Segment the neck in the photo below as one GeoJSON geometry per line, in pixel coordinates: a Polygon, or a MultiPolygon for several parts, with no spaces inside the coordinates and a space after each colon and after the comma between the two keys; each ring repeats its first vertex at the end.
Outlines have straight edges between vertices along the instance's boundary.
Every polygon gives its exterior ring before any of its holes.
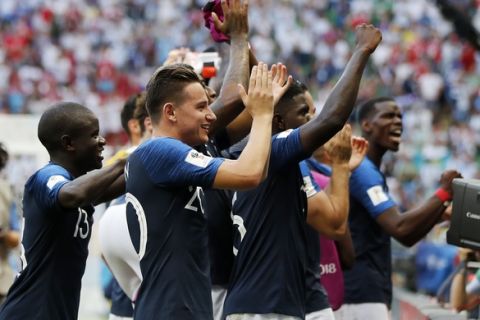
{"type": "Polygon", "coordinates": [[[50,162],[54,164],[56,164],[64,168],[75,178],[80,176],[84,174],[86,172],[81,172],[73,162],[69,159],[64,156],[60,155],[51,155],[50,158],[50,162]]]}
{"type": "Polygon", "coordinates": [[[169,137],[174,138],[180,140],[180,138],[176,132],[173,128],[158,127],[154,127],[152,133],[151,137],[169,137]]]}
{"type": "Polygon", "coordinates": [[[383,156],[386,152],[386,150],[385,149],[381,149],[381,150],[372,143],[374,142],[370,142],[370,146],[368,151],[367,153],[367,157],[379,168],[380,168],[383,156]]]}
{"type": "Polygon", "coordinates": [[[130,142],[132,146],[138,146],[142,141],[142,136],[138,135],[132,135],[130,138],[130,142]]]}

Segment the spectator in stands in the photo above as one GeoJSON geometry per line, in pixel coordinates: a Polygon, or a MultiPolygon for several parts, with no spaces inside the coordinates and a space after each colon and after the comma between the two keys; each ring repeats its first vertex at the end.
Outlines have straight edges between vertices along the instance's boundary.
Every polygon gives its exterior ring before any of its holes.
{"type": "MultiPolygon", "coordinates": [[[[20,240],[20,236],[18,228],[18,217],[16,216],[16,212],[13,208],[14,201],[10,185],[6,179],[0,176],[0,304],[3,303],[8,291],[14,280],[15,273],[9,263],[8,258],[10,250],[18,246],[20,240]]],[[[9,155],[4,145],[0,143],[0,172],[4,169],[8,161],[9,155]]]]}

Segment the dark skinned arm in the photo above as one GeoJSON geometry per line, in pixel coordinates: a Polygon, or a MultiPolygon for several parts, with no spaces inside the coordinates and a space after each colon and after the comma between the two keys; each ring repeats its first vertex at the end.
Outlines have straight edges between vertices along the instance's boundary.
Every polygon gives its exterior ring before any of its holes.
{"type": "Polygon", "coordinates": [[[343,126],[352,112],[357,96],[359,87],[363,72],[369,58],[381,40],[381,32],[373,26],[364,24],[356,28],[357,45],[341,77],[330,94],[320,114],[314,119],[301,127],[301,139],[303,147],[306,153],[310,154],[336,134],[343,126]]]}
{"type": "MultiPolygon", "coordinates": [[[[425,203],[402,214],[399,211],[397,206],[391,207],[377,217],[376,221],[387,233],[406,246],[412,246],[426,235],[436,223],[440,221],[443,213],[447,207],[443,203],[437,196],[434,195],[425,201],[425,203]]],[[[452,194],[452,179],[462,177],[456,170],[448,170],[443,173],[440,180],[441,188],[452,194]]]]}
{"type": "Polygon", "coordinates": [[[211,126],[211,135],[214,135],[217,130],[224,128],[242,112],[244,105],[238,93],[238,84],[242,84],[247,89],[250,72],[249,63],[248,32],[248,4],[239,0],[231,0],[228,5],[225,1],[221,3],[225,18],[223,24],[214,13],[213,16],[216,28],[224,33],[229,35],[230,39],[230,49],[229,62],[221,90],[218,98],[212,103],[211,107],[218,119],[211,126]]]}
{"type": "Polygon", "coordinates": [[[112,165],[101,169],[95,170],[79,177],[63,185],[59,191],[58,198],[59,204],[64,208],[75,208],[94,203],[99,197],[106,190],[121,176],[123,177],[125,158],[116,162],[112,165]]]}
{"type": "Polygon", "coordinates": [[[118,176],[116,180],[101,194],[99,198],[98,198],[94,201],[94,205],[110,201],[115,199],[126,192],[126,183],[124,175],[123,174],[119,176],[118,176]]]}

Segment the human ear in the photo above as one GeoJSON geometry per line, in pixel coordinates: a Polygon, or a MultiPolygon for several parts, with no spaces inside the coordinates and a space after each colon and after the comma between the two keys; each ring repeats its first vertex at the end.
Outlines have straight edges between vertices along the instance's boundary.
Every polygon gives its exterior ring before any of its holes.
{"type": "Polygon", "coordinates": [[[361,123],[361,127],[363,132],[367,133],[371,133],[372,129],[372,126],[369,121],[365,120],[364,119],[361,123]]]}
{"type": "Polygon", "coordinates": [[[163,111],[165,118],[173,122],[176,122],[177,120],[175,112],[175,108],[173,104],[171,103],[166,103],[163,108],[163,111]]]}
{"type": "Polygon", "coordinates": [[[62,148],[67,151],[74,151],[75,149],[74,145],[73,147],[72,139],[69,135],[65,134],[63,135],[62,135],[60,139],[61,141],[62,148]]]}

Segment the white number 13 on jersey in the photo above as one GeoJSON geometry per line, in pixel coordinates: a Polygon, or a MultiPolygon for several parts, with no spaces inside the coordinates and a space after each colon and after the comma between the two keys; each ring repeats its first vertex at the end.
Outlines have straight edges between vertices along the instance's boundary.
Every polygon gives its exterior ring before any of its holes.
{"type": "Polygon", "coordinates": [[[90,231],[90,227],[88,221],[88,215],[86,211],[80,208],[78,208],[78,217],[73,237],[79,237],[82,239],[86,239],[88,236],[90,231]]]}

